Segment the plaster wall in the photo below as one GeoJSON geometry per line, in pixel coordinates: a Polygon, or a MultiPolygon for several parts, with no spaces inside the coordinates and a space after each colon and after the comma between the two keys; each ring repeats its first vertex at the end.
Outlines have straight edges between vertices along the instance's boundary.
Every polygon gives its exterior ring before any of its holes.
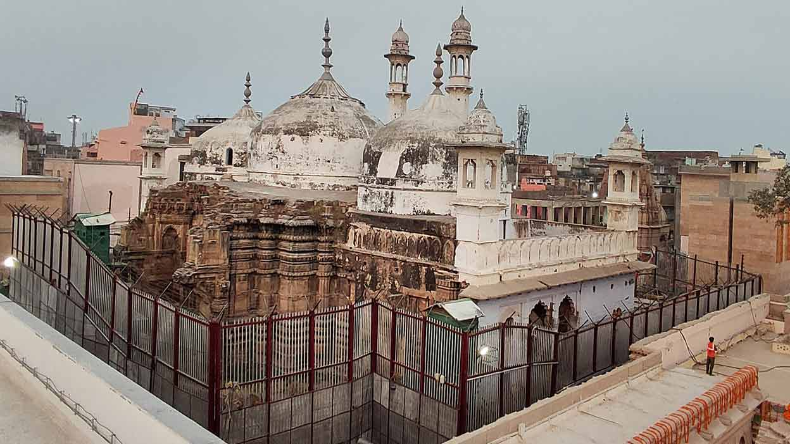
{"type": "Polygon", "coordinates": [[[691,256],[697,255],[709,261],[727,262],[727,254],[729,230],[729,197],[734,197],[732,256],[733,262],[740,263],[742,254],[746,271],[762,274],[764,291],[785,294],[790,286],[790,230],[787,226],[777,227],[774,221],[757,218],[752,205],[746,199],[749,190],[770,184],[773,176],[751,175],[741,174],[736,176],[750,176],[752,180],[762,179],[758,182],[734,180],[736,175],[683,174],[681,185],[680,223],[681,251],[691,256]]]}
{"type": "Polygon", "coordinates": [[[121,443],[190,443],[221,444],[222,441],[125,377],[5,297],[0,295],[0,325],[3,325],[2,338],[22,355],[28,364],[50,377],[58,388],[67,394],[117,435],[121,443]]]}
{"type": "Polygon", "coordinates": [[[64,179],[41,176],[14,176],[4,177],[0,176],[0,257],[4,258],[10,254],[11,250],[12,222],[12,212],[5,204],[11,204],[21,206],[26,204],[48,209],[48,214],[58,210],[59,215],[64,209],[64,179]]]}
{"type": "Polygon", "coordinates": [[[24,140],[20,139],[18,128],[14,127],[12,128],[0,127],[0,176],[18,176],[23,174],[23,156],[25,147],[24,140]]]}
{"type": "Polygon", "coordinates": [[[361,210],[389,214],[422,214],[453,215],[454,211],[451,203],[456,197],[455,189],[424,189],[420,187],[412,187],[410,181],[399,181],[393,186],[382,186],[359,183],[358,188],[358,206],[361,210]]]}
{"type": "Polygon", "coordinates": [[[83,161],[74,163],[71,213],[102,213],[108,211],[109,197],[108,191],[113,191],[112,206],[112,215],[120,225],[124,224],[139,214],[141,164],[133,162],[117,162],[83,161]]]}
{"type": "Polygon", "coordinates": [[[736,342],[746,336],[748,332],[756,329],[756,325],[765,320],[769,313],[770,296],[766,294],[761,294],[746,301],[734,304],[725,309],[708,314],[697,320],[680,325],[667,332],[651,336],[634,343],[630,348],[633,353],[648,354],[659,351],[662,355],[662,364],[664,368],[671,368],[689,360],[689,347],[694,355],[700,355],[706,348],[710,336],[714,337],[717,344],[721,347],[730,342],[736,342]],[[682,335],[676,330],[682,330],[682,335]]]}
{"type": "MultiPolygon", "coordinates": [[[[128,124],[126,126],[111,128],[100,130],[96,140],[97,152],[97,159],[102,160],[132,161],[141,162],[143,150],[140,146],[147,127],[150,126],[154,119],[152,116],[142,116],[130,115],[128,124]]],[[[156,119],[159,125],[168,129],[172,129],[173,125],[172,118],[166,117],[157,117],[156,119]]]]}
{"type": "Polygon", "coordinates": [[[506,321],[512,315],[515,323],[528,323],[530,312],[539,301],[554,307],[554,325],[559,325],[558,319],[560,302],[566,297],[570,297],[573,301],[579,315],[579,326],[588,320],[587,315],[596,322],[605,317],[616,308],[633,308],[635,283],[633,275],[620,275],[560,286],[543,290],[526,292],[502,298],[487,300],[475,301],[485,315],[480,320],[480,325],[484,326],[506,321]]]}
{"type": "Polygon", "coordinates": [[[250,157],[249,168],[251,180],[271,185],[304,188],[329,189],[338,187],[345,188],[354,186],[361,171],[363,150],[367,141],[364,139],[350,138],[343,140],[336,137],[325,135],[302,136],[298,135],[276,135],[264,134],[257,139],[256,148],[250,157]]]}
{"type": "Polygon", "coordinates": [[[496,242],[480,243],[459,241],[456,248],[455,265],[459,272],[459,277],[473,285],[493,284],[500,281],[530,277],[546,273],[572,270],[582,265],[597,266],[635,259],[637,232],[622,232],[608,231],[567,236],[557,236],[521,239],[510,239],[496,242]]]}

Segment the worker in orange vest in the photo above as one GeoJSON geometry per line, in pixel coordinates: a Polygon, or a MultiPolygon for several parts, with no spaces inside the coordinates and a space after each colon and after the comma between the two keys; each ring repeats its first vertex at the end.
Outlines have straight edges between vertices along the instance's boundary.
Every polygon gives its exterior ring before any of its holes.
{"type": "Polygon", "coordinates": [[[709,337],[709,341],[707,345],[706,373],[712,376],[714,367],[717,348],[714,343],[714,337],[709,337]]]}

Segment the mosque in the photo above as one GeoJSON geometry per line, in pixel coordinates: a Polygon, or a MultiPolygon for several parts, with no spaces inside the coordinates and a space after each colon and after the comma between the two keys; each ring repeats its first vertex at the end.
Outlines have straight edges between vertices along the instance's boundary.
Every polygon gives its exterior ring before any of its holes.
{"type": "Polygon", "coordinates": [[[249,73],[245,82],[244,104],[234,116],[192,140],[183,173],[184,181],[161,187],[166,172],[147,160],[166,155],[168,149],[155,125],[147,130],[143,146],[148,151],[141,180],[148,181],[145,212],[125,228],[115,253],[145,288],[210,316],[255,316],[343,305],[374,297],[401,308],[419,309],[465,297],[477,302],[484,324],[512,319],[568,328],[583,309],[593,316],[606,315],[603,306],[633,306],[636,274],[652,267],[637,260],[638,213],[642,205],[637,184],[645,161],[629,141],[634,135],[624,128],[609,151],[608,227],[590,230],[554,222],[510,219],[510,195],[515,179],[512,146],[504,143],[502,130],[485,103],[482,89],[471,112],[473,40],[471,23],[462,12],[452,24],[448,43],[435,49],[432,91],[417,108],[409,108],[410,42],[402,24],[394,32],[388,54],[389,71],[387,124],[383,123],[337,81],[332,73],[329,20],[324,25],[322,73],[314,83],[263,117],[252,108],[249,73]],[[449,75],[445,85],[445,58],[449,75]]]}

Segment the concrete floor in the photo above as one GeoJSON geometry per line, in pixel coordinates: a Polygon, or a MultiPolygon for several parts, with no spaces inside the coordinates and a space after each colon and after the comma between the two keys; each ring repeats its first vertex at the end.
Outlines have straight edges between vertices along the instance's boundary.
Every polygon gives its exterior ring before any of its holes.
{"type": "Polygon", "coordinates": [[[36,378],[14,360],[5,349],[0,348],[0,444],[45,444],[55,443],[70,444],[99,443],[104,441],[95,434],[52,393],[47,390],[36,378]]]}
{"type": "MultiPolygon", "coordinates": [[[[727,376],[737,371],[736,367],[740,368],[746,365],[754,365],[761,370],[759,374],[759,386],[763,394],[767,396],[769,400],[786,405],[790,402],[790,355],[775,353],[771,351],[771,345],[763,341],[756,341],[750,338],[746,339],[725,351],[720,352],[716,359],[715,373],[727,376]],[[789,366],[785,368],[776,368],[769,371],[764,371],[775,366],[789,366]]],[[[704,365],[695,367],[696,371],[704,372],[704,365]]]]}

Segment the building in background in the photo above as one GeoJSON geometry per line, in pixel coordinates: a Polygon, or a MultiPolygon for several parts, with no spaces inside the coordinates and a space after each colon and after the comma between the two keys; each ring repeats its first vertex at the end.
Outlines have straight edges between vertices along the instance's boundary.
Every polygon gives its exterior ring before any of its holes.
{"type": "Polygon", "coordinates": [[[184,120],[176,116],[176,109],[172,107],[151,105],[143,103],[130,104],[128,109],[129,115],[126,126],[104,129],[100,130],[95,141],[83,150],[83,158],[94,158],[98,160],[130,161],[142,162],[143,150],[141,146],[145,129],[156,119],[160,126],[169,130],[171,135],[183,136],[184,120]]]}
{"type": "Polygon", "coordinates": [[[6,204],[12,204],[19,207],[29,205],[42,209],[46,209],[47,213],[58,219],[65,209],[64,190],[65,186],[63,178],[38,176],[16,176],[0,175],[0,257],[6,258],[11,252],[12,213],[6,204]]]}
{"type": "Polygon", "coordinates": [[[0,111],[0,175],[18,176],[27,174],[27,128],[24,120],[21,114],[16,112],[0,111]]]}
{"type": "Polygon", "coordinates": [[[766,147],[762,144],[754,144],[752,151],[752,155],[769,160],[766,162],[761,162],[760,167],[765,170],[777,170],[787,166],[786,154],[782,151],[774,150],[770,148],[766,147]]]}
{"type": "Polygon", "coordinates": [[[518,174],[516,183],[523,189],[527,185],[535,184],[542,185],[555,185],[557,177],[557,173],[558,169],[556,165],[549,163],[548,156],[536,155],[525,155],[513,154],[515,158],[513,162],[517,165],[517,172],[518,174]]]}
{"type": "Polygon", "coordinates": [[[680,236],[676,234],[680,232],[680,185],[682,176],[678,172],[682,165],[694,166],[699,165],[706,165],[717,166],[719,157],[717,151],[696,151],[692,150],[678,151],[647,150],[647,158],[653,165],[652,169],[653,185],[656,196],[666,215],[667,221],[671,226],[670,236],[673,240],[672,245],[675,249],[680,249],[680,236]]]}
{"type": "Polygon", "coordinates": [[[785,222],[759,219],[754,212],[754,205],[747,200],[750,191],[772,186],[776,172],[763,170],[761,166],[771,161],[763,157],[739,155],[721,159],[728,162],[728,167],[702,166],[682,166],[679,173],[682,177],[681,193],[680,250],[692,256],[696,255],[724,263],[738,264],[743,260],[747,268],[763,276],[765,291],[781,294],[787,293],[790,283],[790,230],[785,222]]]}
{"type": "Polygon", "coordinates": [[[582,195],[591,195],[600,191],[603,185],[602,182],[607,170],[607,163],[600,160],[602,156],[600,153],[594,156],[584,156],[574,153],[562,153],[554,155],[554,163],[557,169],[557,177],[556,184],[561,186],[575,189],[577,194],[582,195]]]}
{"type": "Polygon", "coordinates": [[[45,175],[63,178],[65,185],[62,190],[63,199],[65,203],[63,211],[69,219],[77,214],[96,214],[111,213],[116,222],[111,226],[111,244],[115,243],[120,228],[138,215],[140,210],[141,188],[141,162],[133,162],[78,159],[63,159],[47,158],[44,162],[45,175]]]}

